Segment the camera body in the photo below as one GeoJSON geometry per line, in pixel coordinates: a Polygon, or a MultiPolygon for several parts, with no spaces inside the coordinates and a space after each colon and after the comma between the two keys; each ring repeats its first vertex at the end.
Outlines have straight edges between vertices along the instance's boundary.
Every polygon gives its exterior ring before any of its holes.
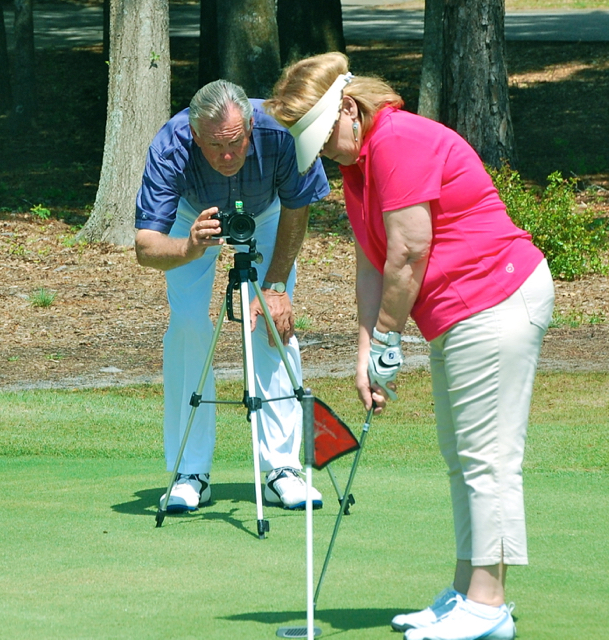
{"type": "Polygon", "coordinates": [[[221,237],[225,239],[228,244],[237,245],[246,244],[250,241],[254,234],[256,227],[254,216],[244,211],[242,202],[236,201],[234,210],[228,211],[220,211],[210,217],[220,221],[221,237]]]}

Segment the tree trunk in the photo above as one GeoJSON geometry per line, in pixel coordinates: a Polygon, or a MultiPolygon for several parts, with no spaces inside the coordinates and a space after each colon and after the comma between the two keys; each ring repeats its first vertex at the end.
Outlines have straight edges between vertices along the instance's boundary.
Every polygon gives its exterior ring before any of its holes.
{"type": "Polygon", "coordinates": [[[0,3],[0,113],[5,113],[11,110],[13,105],[12,98],[12,92],[9,68],[10,70],[6,33],[3,7],[0,3]]]}
{"type": "Polygon", "coordinates": [[[277,0],[277,21],[279,34],[281,61],[283,65],[291,63],[297,60],[308,56],[331,51],[346,51],[342,20],[342,10],[340,0],[277,0]]]}
{"type": "Polygon", "coordinates": [[[442,121],[465,137],[476,150],[484,162],[494,167],[499,167],[506,162],[513,164],[515,159],[515,145],[509,105],[507,68],[505,58],[504,15],[505,9],[504,0],[446,0],[444,37],[445,55],[442,109],[442,121]]]}
{"type": "Polygon", "coordinates": [[[78,239],[107,242],[120,245],[133,245],[135,235],[134,222],[135,199],[141,180],[148,147],[155,134],[168,119],[170,112],[170,68],[168,0],[110,0],[110,47],[108,101],[105,142],[101,174],[95,204],[89,220],[78,235],[78,239]]]}
{"type": "Polygon", "coordinates": [[[232,0],[219,2],[217,6],[218,14],[218,32],[221,36],[219,44],[220,76],[243,87],[249,97],[264,98],[269,96],[280,72],[279,44],[275,11],[275,0],[232,0]]]}
{"type": "Polygon", "coordinates": [[[200,0],[200,26],[199,49],[199,88],[220,78],[219,71],[219,59],[218,52],[219,46],[217,0],[200,0]]]}
{"type": "Polygon", "coordinates": [[[33,0],[14,0],[15,15],[14,24],[15,45],[14,58],[14,78],[13,95],[14,115],[19,127],[24,127],[30,124],[36,112],[35,60],[33,20],[33,0]]]}
{"type": "Polygon", "coordinates": [[[445,0],[425,0],[423,54],[418,109],[418,114],[436,121],[440,121],[442,87],[443,49],[443,24],[445,0]]]}

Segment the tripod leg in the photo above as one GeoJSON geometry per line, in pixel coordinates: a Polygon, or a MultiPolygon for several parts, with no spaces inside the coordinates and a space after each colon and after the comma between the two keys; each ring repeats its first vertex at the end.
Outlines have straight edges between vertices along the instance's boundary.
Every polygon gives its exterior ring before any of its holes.
{"type": "Polygon", "coordinates": [[[255,490],[257,514],[257,527],[259,539],[264,539],[269,529],[269,522],[264,519],[263,513],[260,462],[259,421],[259,411],[261,407],[261,400],[255,396],[255,374],[250,317],[250,307],[248,283],[242,281],[240,286],[241,302],[242,332],[244,356],[245,399],[250,413],[254,470],[255,490]]]}
{"type": "Polygon", "coordinates": [[[215,350],[224,318],[226,314],[227,303],[225,299],[221,308],[217,323],[214,331],[210,348],[207,354],[202,373],[198,386],[191,399],[191,409],[178,454],[177,454],[174,466],[168,487],[164,498],[156,514],[156,528],[161,527],[167,511],[167,506],[172,488],[178,475],[178,471],[194,419],[201,397],[202,392],[212,363],[215,350]]]}
{"type": "Polygon", "coordinates": [[[304,394],[302,386],[298,381],[289,362],[284,346],[273,320],[267,304],[258,282],[253,280],[252,284],[256,295],[261,305],[268,330],[271,332],[276,346],[279,352],[295,392],[298,400],[301,400],[304,394]]]}

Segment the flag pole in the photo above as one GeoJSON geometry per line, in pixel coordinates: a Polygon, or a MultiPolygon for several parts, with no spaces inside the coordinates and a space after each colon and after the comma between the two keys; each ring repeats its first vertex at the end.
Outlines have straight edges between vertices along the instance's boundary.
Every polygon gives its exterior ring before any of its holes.
{"type": "Polygon", "coordinates": [[[313,519],[312,496],[312,468],[315,456],[314,441],[314,398],[311,394],[310,389],[306,389],[302,402],[303,410],[303,419],[306,486],[306,554],[307,576],[307,640],[314,640],[315,636],[314,619],[313,576],[313,519]]]}

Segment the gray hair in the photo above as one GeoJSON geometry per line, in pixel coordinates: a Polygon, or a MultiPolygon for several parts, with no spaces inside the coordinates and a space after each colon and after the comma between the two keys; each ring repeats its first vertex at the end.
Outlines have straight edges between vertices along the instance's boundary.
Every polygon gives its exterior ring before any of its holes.
{"type": "Polygon", "coordinates": [[[198,135],[199,129],[199,122],[203,120],[211,122],[221,122],[227,117],[229,108],[232,105],[238,108],[242,114],[245,131],[249,133],[251,126],[251,120],[253,113],[253,108],[243,89],[239,86],[226,80],[220,79],[203,86],[192,98],[189,108],[189,123],[198,135]]]}

